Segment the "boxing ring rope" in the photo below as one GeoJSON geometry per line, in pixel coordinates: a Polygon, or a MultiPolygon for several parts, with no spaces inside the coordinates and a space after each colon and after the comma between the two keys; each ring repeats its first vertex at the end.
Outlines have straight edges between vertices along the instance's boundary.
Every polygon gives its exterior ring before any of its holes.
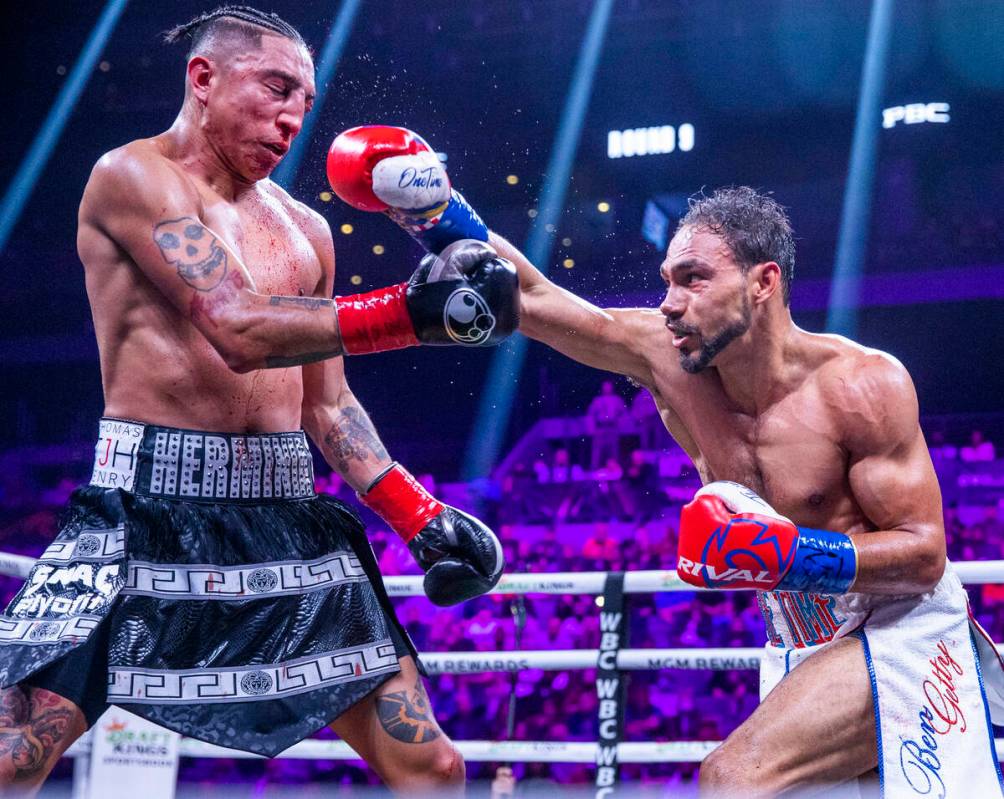
{"type": "MultiPolygon", "coordinates": [[[[524,574],[505,575],[491,593],[508,595],[531,594],[597,595],[602,593],[608,572],[556,572],[544,575],[524,574]]],[[[641,570],[625,572],[624,593],[654,593],[698,590],[679,579],[674,570],[641,570]]],[[[957,562],[952,564],[961,581],[971,585],[1004,582],[1004,560],[957,562]]],[[[422,576],[385,576],[383,580],[390,596],[423,596],[422,576]]],[[[0,576],[8,576],[26,578],[35,561],[32,557],[11,553],[0,552],[0,576]]]]}
{"type": "MultiPolygon", "coordinates": [[[[501,741],[472,740],[454,742],[464,759],[470,762],[596,763],[599,747],[595,742],[501,741]]],[[[621,763],[688,763],[699,762],[721,743],[716,741],[696,741],[692,742],[638,743],[619,743],[618,757],[621,763]]],[[[278,759],[360,761],[362,760],[344,741],[308,739],[300,742],[278,755],[278,759]]],[[[262,759],[260,755],[225,748],[188,738],[182,738],[179,750],[180,757],[262,759]]],[[[64,757],[87,757],[90,752],[90,732],[70,746],[64,757]]]]}
{"type": "MultiPolygon", "coordinates": [[[[528,650],[524,651],[428,652],[420,656],[431,678],[445,674],[474,674],[531,670],[583,670],[597,667],[600,650],[528,650]]],[[[759,669],[762,647],[749,648],[676,648],[624,649],[617,652],[617,668],[625,671],[673,669],[708,670],[759,669]]],[[[596,763],[601,746],[595,742],[527,741],[470,741],[454,742],[464,758],[470,762],[509,762],[596,763]]],[[[565,572],[542,575],[518,574],[504,576],[492,593],[510,595],[535,594],[602,595],[608,572],[565,572]]],[[[616,746],[620,763],[690,763],[702,761],[721,742],[717,741],[679,741],[675,742],[621,742],[616,746]]],[[[673,570],[649,570],[624,573],[624,593],[655,593],[699,590],[681,581],[673,570]]],[[[287,759],[361,760],[357,754],[343,741],[307,739],[276,756],[287,759]]],[[[963,583],[969,585],[1004,583],[1004,560],[953,563],[953,567],[963,583]]],[[[260,759],[258,755],[225,748],[183,737],[178,748],[180,757],[260,759]]],[[[422,596],[422,576],[389,576],[383,579],[391,597],[422,596]]],[[[0,575],[26,578],[36,559],[27,556],[0,552],[0,575]]],[[[87,758],[91,747],[89,731],[64,753],[66,757],[87,758]]],[[[1004,751],[1004,739],[996,739],[997,751],[1004,751]]]]}

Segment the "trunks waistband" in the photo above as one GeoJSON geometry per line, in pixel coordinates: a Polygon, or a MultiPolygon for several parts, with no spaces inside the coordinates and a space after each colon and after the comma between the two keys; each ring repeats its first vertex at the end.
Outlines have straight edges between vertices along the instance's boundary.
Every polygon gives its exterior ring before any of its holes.
{"type": "Polygon", "coordinates": [[[90,486],[116,488],[140,495],[197,502],[259,502],[309,498],[315,495],[312,457],[303,431],[257,434],[214,433],[173,428],[102,417],[100,425],[90,486]]]}

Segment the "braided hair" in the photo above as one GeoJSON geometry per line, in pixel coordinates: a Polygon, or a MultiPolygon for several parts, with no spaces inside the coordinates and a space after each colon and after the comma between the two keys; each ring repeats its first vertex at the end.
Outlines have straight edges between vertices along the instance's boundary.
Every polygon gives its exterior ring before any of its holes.
{"type": "Polygon", "coordinates": [[[164,33],[164,42],[171,44],[187,39],[191,42],[188,53],[188,59],[200,52],[209,39],[218,34],[237,34],[259,47],[263,29],[291,40],[310,51],[301,35],[294,27],[274,13],[266,13],[250,6],[238,5],[225,5],[200,15],[186,23],[177,25],[164,33]]]}

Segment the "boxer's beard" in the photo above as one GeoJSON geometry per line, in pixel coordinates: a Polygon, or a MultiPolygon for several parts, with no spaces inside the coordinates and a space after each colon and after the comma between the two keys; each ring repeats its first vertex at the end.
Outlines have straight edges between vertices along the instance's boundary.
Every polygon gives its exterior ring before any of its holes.
{"type": "Polygon", "coordinates": [[[689,333],[696,333],[701,337],[702,345],[696,352],[686,353],[681,353],[680,357],[682,369],[691,374],[696,374],[702,371],[710,365],[711,361],[733,341],[747,332],[751,325],[752,318],[751,307],[748,299],[744,293],[742,299],[742,306],[740,318],[706,340],[697,328],[691,328],[674,325],[674,330],[680,334],[689,333]]]}

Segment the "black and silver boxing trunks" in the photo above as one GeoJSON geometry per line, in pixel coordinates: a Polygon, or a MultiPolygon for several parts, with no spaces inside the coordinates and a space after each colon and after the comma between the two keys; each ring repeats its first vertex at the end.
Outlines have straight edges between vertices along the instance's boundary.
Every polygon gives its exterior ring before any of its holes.
{"type": "Polygon", "coordinates": [[[49,689],[79,704],[91,725],[109,704],[115,704],[170,729],[215,744],[272,756],[323,727],[399,671],[398,658],[416,652],[393,612],[359,518],[346,504],[314,493],[312,458],[303,432],[253,435],[215,434],[103,418],[90,485],[75,491],[60,531],[0,619],[0,687],[26,683],[49,689]]]}

